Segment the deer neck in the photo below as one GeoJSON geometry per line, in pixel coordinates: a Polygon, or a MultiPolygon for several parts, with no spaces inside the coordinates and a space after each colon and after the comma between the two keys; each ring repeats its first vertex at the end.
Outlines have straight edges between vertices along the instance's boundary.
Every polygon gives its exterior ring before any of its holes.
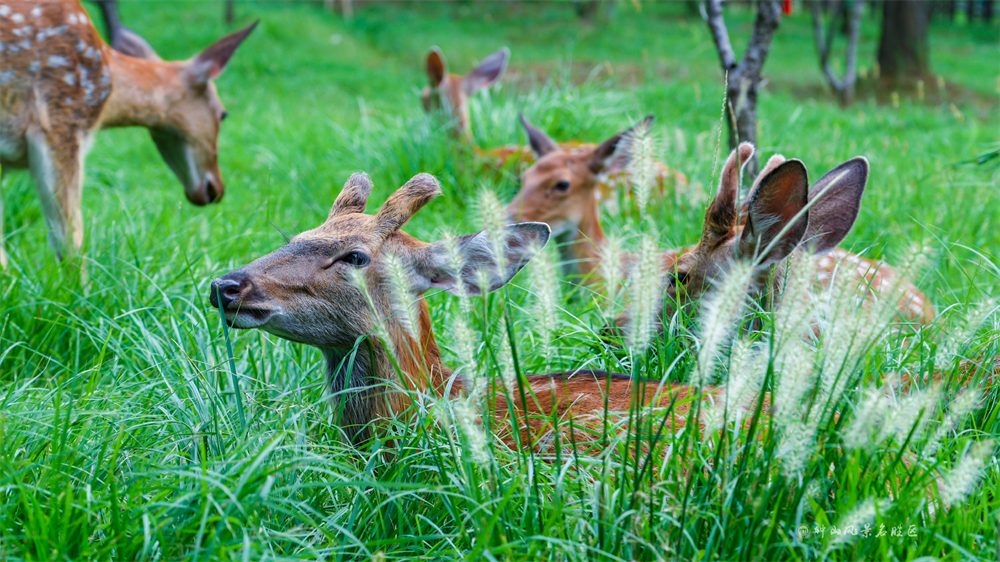
{"type": "MultiPolygon", "coordinates": [[[[380,339],[373,337],[366,338],[357,348],[321,348],[327,363],[327,384],[339,421],[352,443],[361,444],[371,438],[371,422],[405,413],[411,405],[413,393],[432,393],[443,396],[453,371],[443,365],[440,352],[433,335],[429,314],[425,302],[418,301],[420,344],[390,316],[386,324],[392,350],[388,349],[380,339]]],[[[464,386],[457,380],[451,390],[454,394],[464,386]]]]}
{"type": "Polygon", "coordinates": [[[176,100],[175,92],[183,92],[185,88],[184,77],[179,63],[149,60],[130,57],[106,47],[104,53],[111,73],[112,89],[101,116],[100,127],[105,128],[126,127],[131,126],[160,127],[168,122],[167,116],[176,100]]]}
{"type": "Polygon", "coordinates": [[[587,206],[576,229],[565,234],[561,238],[559,247],[562,261],[566,265],[567,273],[577,275],[584,278],[590,277],[599,266],[601,259],[601,250],[606,246],[606,237],[601,226],[598,216],[596,201],[593,205],[587,206]]]}

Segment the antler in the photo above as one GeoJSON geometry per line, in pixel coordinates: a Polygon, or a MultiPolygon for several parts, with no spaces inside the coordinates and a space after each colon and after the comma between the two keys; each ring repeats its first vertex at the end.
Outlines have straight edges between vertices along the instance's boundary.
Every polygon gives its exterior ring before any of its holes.
{"type": "Polygon", "coordinates": [[[388,198],[377,214],[375,220],[375,229],[383,236],[387,236],[401,227],[417,212],[432,199],[443,193],[439,183],[431,174],[422,173],[415,176],[388,198]]]}
{"type": "Polygon", "coordinates": [[[329,213],[328,220],[338,215],[352,213],[363,213],[365,208],[373,186],[372,182],[366,173],[360,172],[353,174],[345,184],[343,189],[338,196],[329,213]]]}

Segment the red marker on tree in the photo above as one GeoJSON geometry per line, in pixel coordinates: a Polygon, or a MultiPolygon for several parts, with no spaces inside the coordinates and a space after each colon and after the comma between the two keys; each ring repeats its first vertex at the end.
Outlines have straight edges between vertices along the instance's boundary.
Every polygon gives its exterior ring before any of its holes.
{"type": "Polygon", "coordinates": [[[786,15],[790,15],[793,13],[792,0],[784,0],[783,5],[783,14],[786,15]]]}

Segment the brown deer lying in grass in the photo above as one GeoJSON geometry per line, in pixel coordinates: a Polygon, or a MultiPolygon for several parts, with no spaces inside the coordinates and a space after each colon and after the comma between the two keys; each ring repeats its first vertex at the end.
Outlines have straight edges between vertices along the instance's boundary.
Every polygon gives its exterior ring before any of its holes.
{"type": "MultiPolygon", "coordinates": [[[[521,115],[520,120],[529,138],[529,145],[511,145],[489,150],[476,150],[478,156],[485,161],[487,169],[513,168],[518,171],[524,169],[522,176],[522,191],[551,190],[565,193],[575,186],[593,186],[597,188],[592,193],[596,202],[607,199],[615,190],[627,189],[626,169],[629,161],[626,151],[618,149],[628,134],[632,134],[640,127],[649,132],[654,116],[649,115],[635,127],[617,134],[600,144],[586,143],[575,141],[557,143],[521,115]]],[[[662,197],[668,192],[686,187],[688,182],[685,175],[658,161],[653,161],[653,192],[662,197]]]]}
{"type": "Polygon", "coordinates": [[[867,181],[869,168],[866,158],[856,157],[835,168],[809,188],[807,171],[803,163],[797,159],[786,160],[781,154],[771,157],[756,180],[742,205],[737,205],[740,171],[753,153],[753,146],[744,142],[728,158],[723,169],[718,193],[706,212],[702,236],[696,246],[681,253],[669,271],[664,284],[664,302],[667,309],[698,300],[725,271],[734,259],[752,259],[755,267],[751,290],[754,297],[779,294],[786,258],[797,251],[827,254],[819,259],[817,282],[823,288],[827,287],[835,270],[855,277],[859,286],[865,286],[864,298],[868,300],[888,299],[896,305],[899,317],[921,324],[928,324],[934,320],[934,309],[924,295],[912,284],[900,278],[896,271],[886,264],[866,259],[837,248],[856,222],[867,181]]]}
{"type": "MultiPolygon", "coordinates": [[[[344,400],[343,429],[353,443],[360,444],[371,438],[379,420],[409,412],[413,391],[460,397],[471,385],[443,364],[433,333],[426,303],[420,296],[434,288],[466,296],[480,295],[483,280],[491,292],[505,285],[549,239],[550,227],[539,222],[508,225],[501,260],[485,232],[461,236],[452,245],[445,241],[427,244],[399,230],[410,217],[441,192],[437,181],[426,173],[416,176],[394,193],[374,216],[363,214],[372,185],[365,174],[356,174],[344,186],[323,225],[295,236],[287,245],[212,282],[210,300],[213,306],[223,309],[227,324],[240,329],[258,328],[289,340],[319,347],[327,360],[327,381],[330,391],[344,400]],[[395,303],[388,271],[393,260],[404,267],[417,320],[407,326],[395,303]],[[380,323],[388,341],[374,336],[380,323]]],[[[512,409],[520,443],[542,447],[539,440],[552,432],[556,423],[582,448],[594,444],[606,417],[619,421],[638,405],[665,408],[671,430],[685,426],[698,396],[718,396],[722,389],[632,379],[623,375],[584,370],[523,377],[525,399],[514,389],[508,389],[513,405],[504,394],[496,395],[492,410],[502,420],[508,420],[512,409]],[[583,430],[566,430],[567,419],[583,430]]],[[[767,210],[786,222],[805,204],[807,185],[794,163],[770,172],[748,205],[752,218],[767,210]],[[787,211],[781,210],[778,195],[793,207],[787,211]]],[[[754,223],[756,241],[763,245],[780,239],[783,252],[795,247],[774,228],[760,228],[754,223]]],[[[771,395],[764,393],[758,397],[767,412],[771,395]]],[[[509,444],[515,444],[513,431],[502,435],[509,444]]]]}
{"type": "Polygon", "coordinates": [[[421,96],[424,109],[429,113],[443,109],[452,120],[451,134],[456,138],[471,139],[471,132],[468,97],[481,89],[490,87],[502,77],[510,58],[510,50],[504,47],[488,56],[474,69],[464,76],[449,74],[446,60],[440,49],[436,46],[431,48],[426,59],[426,70],[430,84],[423,89],[421,96]]]}
{"type": "MultiPolygon", "coordinates": [[[[898,309],[901,318],[921,324],[928,324],[934,320],[934,309],[928,299],[913,285],[899,280],[895,271],[884,263],[866,259],[837,248],[850,231],[859,213],[861,197],[867,183],[868,162],[859,157],[847,161],[825,175],[805,192],[813,202],[806,220],[808,227],[794,247],[812,245],[813,251],[820,254],[818,282],[825,287],[834,271],[847,267],[862,281],[871,286],[867,298],[877,298],[881,289],[894,286],[903,293],[898,309]]],[[[560,247],[563,261],[573,263],[585,282],[599,281],[595,271],[603,258],[607,240],[600,223],[597,194],[599,185],[594,174],[580,173],[581,163],[560,156],[544,158],[526,172],[522,187],[507,209],[510,219],[543,222],[551,225],[556,236],[566,236],[567,242],[560,247]]],[[[746,143],[732,153],[724,165],[718,194],[706,213],[702,238],[698,245],[684,250],[666,250],[662,258],[667,303],[676,302],[677,282],[683,289],[683,299],[697,300],[713,278],[719,275],[721,266],[733,256],[749,215],[749,204],[763,180],[776,181],[768,175],[786,162],[783,156],[773,156],[758,177],[747,200],[737,209],[740,170],[752,154],[753,147],[746,143]]],[[[608,142],[613,144],[596,153],[601,156],[590,163],[597,168],[627,166],[630,155],[614,148],[625,131],[608,142]]],[[[808,182],[806,170],[799,160],[793,160],[782,169],[782,175],[795,173],[799,182],[808,182]]],[[[782,247],[761,262],[761,275],[766,276],[770,265],[780,262],[789,248],[782,247]]],[[[634,256],[625,255],[626,263],[634,262],[634,256]]],[[[780,206],[785,213],[792,208],[780,206]]],[[[785,205],[784,199],[773,204],[785,205]]],[[[544,144],[542,137],[532,136],[544,144]]],[[[780,216],[765,212],[768,217],[780,216]]]]}
{"type": "MultiPolygon", "coordinates": [[[[84,236],[81,203],[84,157],[98,129],[138,125],[148,128],[159,151],[184,186],[187,198],[194,204],[204,205],[221,200],[225,189],[218,166],[218,133],[226,113],[213,82],[223,71],[235,51],[256,24],[226,36],[189,61],[164,63],[143,41],[120,41],[119,49],[137,48],[135,52],[120,52],[103,43],[78,0],[36,2],[5,0],[0,6],[0,154],[0,163],[6,168],[30,168],[49,229],[49,241],[60,258],[81,248],[84,236]]],[[[0,244],[0,266],[8,259],[0,244]]],[[[128,37],[139,38],[129,31],[128,37]]]]}
{"type": "MultiPolygon", "coordinates": [[[[240,329],[258,328],[289,340],[319,347],[327,360],[327,382],[332,392],[346,395],[343,428],[353,443],[369,440],[373,422],[408,411],[411,391],[458,395],[466,391],[467,382],[442,363],[440,351],[435,341],[426,304],[420,296],[430,289],[443,289],[454,294],[480,295],[480,272],[486,272],[490,291],[503,287],[549,239],[550,227],[539,222],[508,225],[502,259],[498,259],[485,231],[457,238],[457,247],[464,266],[454,269],[446,242],[424,243],[399,230],[410,217],[441,192],[438,182],[427,173],[416,176],[394,193],[374,216],[363,214],[372,185],[366,174],[356,174],[346,183],[323,225],[295,236],[287,245],[212,282],[210,302],[225,311],[227,324],[240,329]],[[393,308],[387,268],[393,258],[404,265],[410,284],[410,298],[415,299],[417,321],[407,327],[393,308]],[[390,342],[384,342],[373,336],[379,323],[384,323],[390,342]],[[362,275],[372,303],[351,277],[362,275]],[[400,373],[394,368],[389,355],[394,353],[400,373]],[[498,274],[498,263],[506,264],[498,274]]],[[[591,420],[590,426],[595,428],[605,409],[605,393],[609,412],[628,415],[637,384],[627,376],[587,370],[577,372],[527,376],[525,382],[535,396],[513,404],[522,443],[536,443],[539,437],[550,432],[553,419],[591,420]]],[[[674,407],[675,425],[684,425],[694,388],[682,385],[666,385],[660,390],[658,380],[638,394],[645,405],[677,403],[674,407]]],[[[496,397],[495,411],[505,419],[509,410],[505,395],[496,397]]],[[[581,432],[578,443],[590,439],[581,432]]]]}

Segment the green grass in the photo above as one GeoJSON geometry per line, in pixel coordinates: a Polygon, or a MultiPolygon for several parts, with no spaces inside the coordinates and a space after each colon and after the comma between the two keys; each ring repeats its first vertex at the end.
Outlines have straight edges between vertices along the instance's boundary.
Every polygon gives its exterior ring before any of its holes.
{"type": "MultiPolygon", "coordinates": [[[[515,124],[519,109],[558,139],[603,140],[653,110],[662,159],[692,178],[691,195],[654,202],[645,223],[633,208],[604,218],[608,229],[635,244],[641,232],[653,232],[665,248],[697,240],[712,175],[719,117],[721,73],[704,24],[678,4],[618,4],[615,18],[581,26],[566,3],[464,3],[366,5],[347,23],[307,3],[239,3],[239,24],[263,19],[217,84],[229,113],[219,145],[227,195],[219,206],[192,208],[142,129],[103,132],[88,158],[84,202],[89,283],[80,283],[77,264],[56,264],[28,174],[5,172],[3,190],[7,248],[13,264],[0,274],[0,554],[6,559],[194,560],[271,558],[426,559],[888,559],[997,557],[1000,472],[989,454],[982,484],[964,503],[947,511],[936,505],[935,473],[948,471],[974,444],[998,436],[996,391],[986,388],[982,403],[929,455],[929,435],[883,436],[872,447],[845,447],[842,438],[864,393],[887,372],[912,372],[935,361],[954,318],[905,343],[885,329],[857,345],[857,362],[843,369],[850,389],[823,410],[800,477],[784,475],[780,433],[746,429],[703,441],[686,432],[667,441],[670,453],[639,475],[624,443],[615,454],[545,461],[494,446],[486,463],[473,462],[465,438],[419,406],[415,421],[392,423],[397,451],[353,450],[342,442],[324,387],[320,352],[255,332],[231,333],[247,428],[242,430],[219,316],[206,299],[210,280],[281,245],[287,234],[319,225],[349,172],[365,169],[376,183],[370,210],[410,176],[424,170],[440,177],[445,193],[415,217],[406,231],[426,241],[479,229],[474,203],[481,187],[495,189],[504,201],[517,191],[517,177],[486,178],[421,110],[422,60],[429,45],[440,45],[457,73],[504,44],[514,52],[507,80],[472,101],[476,144],[487,147],[525,140],[515,124]],[[795,539],[795,528],[836,523],[869,498],[886,499],[895,498],[874,524],[916,526],[918,537],[874,537],[831,548],[830,536],[795,539]],[[918,456],[914,464],[899,462],[902,449],[918,456]]],[[[784,19],[766,68],[769,81],[760,100],[761,152],[802,158],[814,178],[852,155],[867,155],[873,166],[862,214],[845,247],[898,264],[913,246],[929,247],[930,262],[913,276],[938,307],[959,319],[972,304],[1000,297],[1000,167],[962,164],[997,146],[999,123],[996,27],[934,24],[932,66],[947,82],[942,95],[932,83],[926,103],[904,94],[897,108],[863,91],[857,103],[841,109],[822,85],[807,15],[784,19]]],[[[692,374],[697,335],[684,327],[661,339],[647,355],[604,345],[597,334],[604,320],[593,300],[564,284],[551,358],[541,354],[529,271],[498,295],[476,302],[471,324],[484,343],[477,353],[486,375],[497,377],[491,353],[510,322],[521,370],[538,373],[588,366],[683,382],[692,374]]],[[[225,32],[219,3],[122,2],[123,19],[168,58],[186,58],[225,32]]],[[[429,296],[433,325],[448,363],[458,364],[452,327],[460,313],[456,298],[429,296]]],[[[971,357],[995,357],[1000,321],[993,313],[959,351],[971,357]]],[[[865,17],[861,63],[871,69],[878,38],[878,18],[865,17]]],[[[745,43],[752,14],[735,9],[728,20],[738,50],[745,43]]],[[[938,401],[924,413],[934,427],[944,419],[947,402],[938,401]]]]}

